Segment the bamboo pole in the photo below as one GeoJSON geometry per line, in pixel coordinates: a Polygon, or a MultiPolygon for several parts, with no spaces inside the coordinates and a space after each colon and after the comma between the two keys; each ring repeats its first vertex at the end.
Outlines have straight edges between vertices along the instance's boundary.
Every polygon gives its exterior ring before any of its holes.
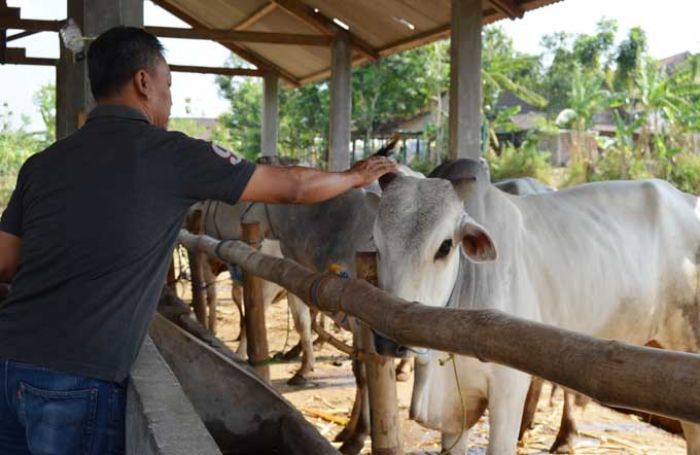
{"type": "MultiPolygon", "coordinates": [[[[408,302],[390,295],[360,280],[344,279],[328,274],[315,273],[291,261],[260,254],[241,242],[229,241],[219,248],[220,256],[265,279],[283,286],[309,304],[326,311],[342,311],[359,318],[382,333],[405,345],[455,353],[505,365],[562,385],[608,405],[646,411],[700,424],[700,355],[665,351],[596,338],[514,317],[497,310],[466,310],[429,307],[416,302],[408,302]],[[312,299],[312,286],[316,290],[312,299]]],[[[180,242],[213,255],[219,241],[205,236],[197,236],[181,231],[180,242]]]]}
{"type": "MultiPolygon", "coordinates": [[[[382,362],[371,361],[365,362],[369,395],[372,449],[372,453],[378,455],[398,455],[402,454],[395,371],[393,358],[381,356],[382,362]]],[[[362,279],[374,286],[378,286],[376,253],[372,252],[356,253],[355,262],[357,279],[362,279]]],[[[371,328],[364,324],[360,324],[362,348],[371,354],[376,354],[374,339],[371,328]]]]}
{"type": "MultiPolygon", "coordinates": [[[[265,312],[262,288],[262,279],[249,271],[244,269],[243,278],[243,284],[245,315],[245,322],[247,338],[247,353],[249,361],[264,380],[270,381],[270,374],[268,362],[269,358],[269,353],[265,321],[265,312]]],[[[248,243],[247,247],[259,245],[262,240],[260,225],[256,223],[241,223],[243,241],[248,243]]]]}

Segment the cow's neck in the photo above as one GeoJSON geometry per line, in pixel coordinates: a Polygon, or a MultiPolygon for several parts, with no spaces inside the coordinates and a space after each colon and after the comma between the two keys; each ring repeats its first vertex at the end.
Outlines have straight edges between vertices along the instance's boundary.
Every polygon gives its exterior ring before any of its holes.
{"type": "Polygon", "coordinates": [[[509,300],[510,290],[516,281],[522,278],[518,274],[519,267],[514,267],[522,247],[522,213],[512,201],[512,197],[489,185],[480,196],[464,207],[467,213],[488,230],[497,248],[498,260],[492,263],[476,264],[462,256],[458,281],[458,292],[454,293],[450,305],[471,309],[497,309],[517,314],[522,312],[515,307],[516,303],[509,300]]]}

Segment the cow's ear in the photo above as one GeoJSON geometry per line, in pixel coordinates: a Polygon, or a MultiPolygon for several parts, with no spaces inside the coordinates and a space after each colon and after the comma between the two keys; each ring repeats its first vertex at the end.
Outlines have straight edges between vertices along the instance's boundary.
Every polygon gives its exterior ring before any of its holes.
{"type": "Polygon", "coordinates": [[[473,262],[478,263],[491,262],[497,259],[497,251],[494,243],[490,235],[486,229],[468,216],[465,216],[461,223],[459,231],[459,239],[461,239],[462,250],[466,257],[473,262]]]}
{"type": "Polygon", "coordinates": [[[475,177],[468,177],[452,181],[451,182],[459,198],[462,202],[466,202],[470,197],[470,196],[476,192],[477,188],[477,181],[475,177]]]}

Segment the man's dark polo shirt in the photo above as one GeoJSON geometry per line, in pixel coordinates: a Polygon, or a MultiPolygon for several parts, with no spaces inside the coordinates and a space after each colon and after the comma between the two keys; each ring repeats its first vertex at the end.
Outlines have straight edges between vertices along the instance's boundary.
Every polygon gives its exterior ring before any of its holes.
{"type": "Polygon", "coordinates": [[[124,106],[98,106],[91,113],[84,127],[29,159],[19,172],[17,185],[0,222],[0,229],[22,238],[21,258],[8,298],[0,307],[0,357],[39,365],[65,372],[110,381],[123,381],[127,376],[144,338],[162,288],[177,235],[187,209],[194,202],[205,199],[218,199],[232,204],[237,201],[254,171],[255,165],[238,159],[227,151],[210,143],[153,127],[140,112],[124,106]]]}

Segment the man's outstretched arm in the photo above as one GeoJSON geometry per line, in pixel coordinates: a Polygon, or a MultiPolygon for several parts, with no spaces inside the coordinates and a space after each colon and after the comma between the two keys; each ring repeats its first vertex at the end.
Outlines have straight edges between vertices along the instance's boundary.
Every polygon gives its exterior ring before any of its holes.
{"type": "Polygon", "coordinates": [[[20,259],[21,245],[21,238],[6,232],[0,230],[0,282],[11,282],[20,259]]]}
{"type": "Polygon", "coordinates": [[[285,167],[258,165],[241,196],[241,201],[255,201],[273,203],[307,204],[325,201],[341,194],[353,188],[360,188],[368,185],[386,173],[395,172],[397,168],[396,163],[384,157],[372,157],[366,160],[356,163],[351,169],[341,172],[326,172],[304,167],[285,167]]]}

